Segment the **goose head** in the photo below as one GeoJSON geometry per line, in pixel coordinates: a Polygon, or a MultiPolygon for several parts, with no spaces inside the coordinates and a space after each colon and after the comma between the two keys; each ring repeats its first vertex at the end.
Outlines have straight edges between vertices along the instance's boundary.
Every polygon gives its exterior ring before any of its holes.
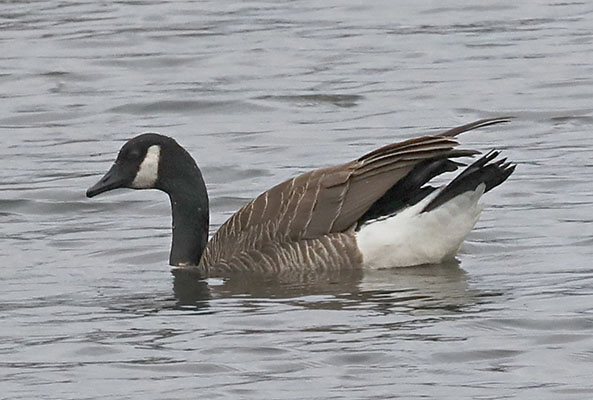
{"type": "Polygon", "coordinates": [[[185,153],[184,149],[176,143],[174,139],[156,133],[145,133],[130,140],[122,147],[114,163],[107,173],[93,186],[87,190],[86,194],[89,198],[111,190],[120,188],[143,189],[150,189],[154,188],[164,190],[163,183],[168,171],[161,167],[161,158],[177,158],[175,153],[185,153]]]}
{"type": "Polygon", "coordinates": [[[171,200],[173,224],[173,240],[170,257],[170,265],[189,266],[198,265],[202,253],[207,243],[209,224],[208,196],[201,172],[192,156],[172,138],[154,133],[146,133],[135,137],[123,145],[113,165],[98,182],[87,190],[86,195],[90,198],[118,188],[143,189],[158,189],[168,194],[171,200]]]}

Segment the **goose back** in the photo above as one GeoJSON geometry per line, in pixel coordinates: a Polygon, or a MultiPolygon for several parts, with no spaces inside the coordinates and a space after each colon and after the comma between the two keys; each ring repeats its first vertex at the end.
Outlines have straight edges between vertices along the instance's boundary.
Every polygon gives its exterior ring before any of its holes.
{"type": "Polygon", "coordinates": [[[211,277],[219,271],[266,268],[278,269],[305,268],[329,268],[333,265],[348,266],[358,266],[362,260],[354,239],[354,229],[359,219],[381,196],[414,168],[420,162],[431,159],[457,157],[474,153],[452,149],[458,144],[452,137],[438,136],[426,136],[385,146],[345,164],[311,171],[284,182],[265,192],[246,205],[224,223],[208,243],[200,264],[201,269],[211,277]]]}

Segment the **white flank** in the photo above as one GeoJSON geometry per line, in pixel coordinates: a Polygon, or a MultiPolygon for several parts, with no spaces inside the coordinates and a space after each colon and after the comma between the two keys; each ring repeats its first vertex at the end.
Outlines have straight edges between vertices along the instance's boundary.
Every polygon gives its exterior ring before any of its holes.
{"type": "Polygon", "coordinates": [[[478,219],[483,207],[477,203],[485,190],[485,184],[480,184],[475,191],[464,193],[455,197],[444,204],[429,212],[421,213],[421,211],[441,190],[436,190],[416,205],[410,207],[391,217],[371,222],[361,228],[356,237],[359,248],[362,254],[365,266],[372,268],[381,268],[411,266],[425,264],[435,264],[454,258],[467,234],[471,231],[478,219]]]}
{"type": "Polygon", "coordinates": [[[158,172],[160,157],[160,145],[151,145],[148,149],[144,159],[140,165],[137,173],[131,185],[134,189],[144,189],[153,188],[158,178],[158,172]]]}

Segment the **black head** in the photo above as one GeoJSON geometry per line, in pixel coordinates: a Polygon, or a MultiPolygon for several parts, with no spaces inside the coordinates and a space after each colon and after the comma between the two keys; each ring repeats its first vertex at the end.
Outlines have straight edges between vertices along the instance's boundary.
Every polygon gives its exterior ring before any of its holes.
{"type": "Polygon", "coordinates": [[[87,190],[86,195],[92,197],[104,192],[119,188],[146,189],[158,189],[167,193],[171,199],[173,226],[173,240],[169,264],[183,266],[198,265],[208,239],[209,216],[207,191],[200,170],[191,155],[172,138],[153,133],[146,133],[133,138],[122,147],[111,169],[93,186],[87,190]]]}
{"type": "Polygon", "coordinates": [[[104,192],[119,188],[147,189],[154,188],[158,188],[159,177],[161,174],[163,154],[179,149],[185,153],[185,151],[176,143],[174,139],[155,133],[145,133],[130,140],[122,147],[112,167],[95,185],[88,189],[86,193],[87,197],[93,197],[104,192]]]}

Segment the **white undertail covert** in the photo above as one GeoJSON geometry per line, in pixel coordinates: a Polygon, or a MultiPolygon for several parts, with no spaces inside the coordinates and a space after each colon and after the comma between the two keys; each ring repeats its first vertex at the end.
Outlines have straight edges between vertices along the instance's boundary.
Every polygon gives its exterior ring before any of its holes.
{"type": "Polygon", "coordinates": [[[363,225],[356,235],[357,244],[363,256],[363,261],[366,267],[377,268],[401,267],[428,264],[436,264],[454,258],[467,234],[471,231],[478,219],[483,208],[478,202],[485,189],[485,185],[481,184],[473,191],[469,191],[461,194],[448,201],[444,204],[428,212],[421,212],[443,189],[436,190],[420,202],[403,210],[395,215],[387,218],[373,221],[363,225]]]}

